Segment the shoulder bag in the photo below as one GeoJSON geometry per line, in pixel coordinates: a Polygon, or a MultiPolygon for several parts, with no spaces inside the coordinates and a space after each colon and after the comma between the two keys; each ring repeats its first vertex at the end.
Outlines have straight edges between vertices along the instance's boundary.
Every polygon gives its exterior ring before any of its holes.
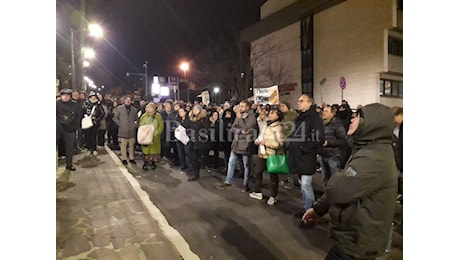
{"type": "Polygon", "coordinates": [[[96,105],[94,105],[89,116],[85,114],[81,121],[81,125],[82,129],[88,129],[94,126],[92,118],[93,114],[95,110],[96,105]]]}

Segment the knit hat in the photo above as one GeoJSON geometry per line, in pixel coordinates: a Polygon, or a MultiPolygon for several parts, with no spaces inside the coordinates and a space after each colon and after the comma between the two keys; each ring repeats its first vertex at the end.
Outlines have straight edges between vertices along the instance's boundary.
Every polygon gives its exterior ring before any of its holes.
{"type": "Polygon", "coordinates": [[[62,95],[67,94],[72,95],[72,90],[67,88],[60,90],[60,95],[62,95]]]}

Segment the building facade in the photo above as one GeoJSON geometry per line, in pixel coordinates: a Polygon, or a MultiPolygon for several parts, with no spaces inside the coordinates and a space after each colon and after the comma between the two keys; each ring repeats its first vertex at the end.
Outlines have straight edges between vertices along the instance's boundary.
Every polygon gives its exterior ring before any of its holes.
{"type": "Polygon", "coordinates": [[[340,103],[342,99],[347,100],[352,107],[377,102],[390,106],[402,106],[403,101],[402,20],[402,0],[336,0],[326,1],[304,0],[268,0],[261,8],[261,20],[245,29],[240,34],[241,41],[251,43],[251,64],[253,71],[253,88],[280,85],[280,99],[295,105],[298,97],[303,93],[312,94],[317,104],[324,102],[328,104],[340,103]]]}

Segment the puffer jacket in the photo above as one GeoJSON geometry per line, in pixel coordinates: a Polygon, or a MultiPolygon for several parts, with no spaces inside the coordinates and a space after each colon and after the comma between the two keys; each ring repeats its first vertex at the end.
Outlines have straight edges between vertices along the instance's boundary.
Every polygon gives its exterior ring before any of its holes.
{"type": "Polygon", "coordinates": [[[268,155],[283,154],[284,150],[283,148],[284,144],[285,136],[285,131],[283,126],[278,120],[268,125],[265,129],[263,133],[263,139],[265,142],[265,152],[263,155],[260,151],[260,145],[258,154],[259,158],[267,159],[268,155]]]}
{"type": "Polygon", "coordinates": [[[342,147],[347,144],[347,139],[346,132],[340,120],[333,116],[332,120],[327,123],[324,123],[325,139],[327,142],[327,146],[321,146],[318,150],[318,154],[324,157],[336,157],[341,158],[341,153],[342,147]]]}
{"type": "Polygon", "coordinates": [[[316,213],[321,216],[329,212],[332,226],[331,237],[342,252],[357,258],[374,258],[383,254],[387,241],[388,235],[395,211],[397,191],[397,172],[392,147],[393,115],[390,108],[381,104],[376,103],[363,106],[363,116],[358,128],[353,135],[353,153],[349,162],[345,165],[345,169],[332,176],[326,184],[323,195],[313,207],[316,213]]]}

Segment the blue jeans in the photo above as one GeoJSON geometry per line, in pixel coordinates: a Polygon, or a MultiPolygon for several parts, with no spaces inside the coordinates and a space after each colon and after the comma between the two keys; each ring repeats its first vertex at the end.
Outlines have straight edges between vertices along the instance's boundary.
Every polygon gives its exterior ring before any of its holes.
{"type": "Polygon", "coordinates": [[[321,157],[320,163],[321,163],[323,179],[324,182],[327,182],[332,176],[333,175],[340,171],[341,161],[340,157],[321,157]]]}
{"type": "Polygon", "coordinates": [[[233,152],[231,152],[227,169],[227,174],[226,178],[225,183],[230,184],[231,184],[234,176],[235,167],[236,165],[237,159],[242,157],[244,168],[244,177],[243,184],[246,188],[247,187],[249,178],[249,155],[245,155],[237,154],[233,152]]]}
{"type": "Polygon", "coordinates": [[[315,201],[314,190],[313,192],[312,181],[312,176],[310,175],[301,175],[300,180],[300,186],[302,195],[303,207],[306,211],[307,210],[312,207],[315,201]]]}
{"type": "Polygon", "coordinates": [[[192,168],[191,165],[190,156],[192,151],[191,150],[191,143],[189,143],[186,145],[179,141],[176,142],[178,154],[180,163],[182,168],[184,168],[186,167],[190,169],[192,168]]]}

